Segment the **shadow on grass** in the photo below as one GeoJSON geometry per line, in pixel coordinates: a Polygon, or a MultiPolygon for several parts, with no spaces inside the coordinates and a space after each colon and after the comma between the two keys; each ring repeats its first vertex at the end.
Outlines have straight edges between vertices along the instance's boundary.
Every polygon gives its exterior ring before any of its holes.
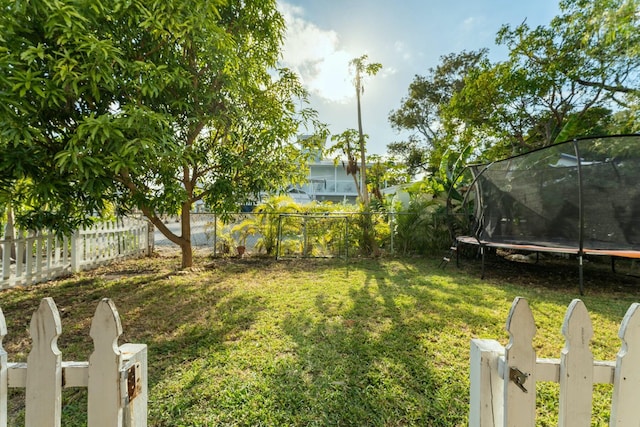
{"type": "MultiPolygon", "coordinates": [[[[143,259],[114,264],[64,280],[0,292],[0,303],[7,322],[8,334],[3,343],[11,361],[26,361],[31,342],[28,329],[32,315],[43,297],[52,297],[57,304],[62,323],[62,334],[57,341],[64,360],[87,360],[93,349],[93,343],[89,335],[91,321],[99,301],[106,297],[115,301],[124,329],[119,344],[127,342],[148,344],[149,357],[149,389],[175,375],[176,368],[188,366],[208,354],[220,350],[222,344],[250,327],[261,307],[259,299],[240,295],[230,296],[230,286],[219,284],[217,279],[207,272],[180,272],[173,264],[154,269],[143,268],[148,261],[143,259]],[[104,280],[105,274],[112,280],[104,280]]],[[[64,425],[71,426],[86,425],[86,389],[65,391],[63,407],[64,425]]],[[[24,416],[24,391],[17,391],[12,394],[10,425],[17,425],[24,416]]],[[[194,377],[193,382],[206,381],[202,378],[194,377]]]]}
{"type": "MultiPolygon", "coordinates": [[[[365,277],[363,283],[356,283],[350,288],[348,309],[328,294],[319,293],[315,299],[315,310],[323,315],[320,320],[313,314],[297,313],[286,318],[282,325],[283,330],[295,341],[299,359],[292,365],[284,365],[278,378],[287,379],[271,384],[277,395],[291,397],[284,405],[299,412],[300,425],[417,425],[444,426],[465,425],[468,400],[468,383],[459,369],[468,363],[468,343],[462,348],[452,348],[438,341],[454,330],[468,330],[467,322],[476,325],[490,324],[494,319],[480,310],[470,313],[468,301],[464,301],[465,294],[474,294],[470,286],[465,292],[453,284],[450,290],[427,273],[435,264],[429,262],[427,267],[398,261],[382,268],[369,268],[367,263],[352,266],[352,277],[364,271],[365,277]]],[[[487,310],[493,307],[491,301],[477,301],[487,310]]],[[[497,298],[504,298],[504,293],[498,292],[497,298]]]]}
{"type": "MultiPolygon", "coordinates": [[[[150,426],[199,425],[363,425],[378,426],[411,425],[448,426],[467,425],[469,340],[476,337],[506,340],[504,326],[513,297],[525,296],[544,321],[544,312],[552,312],[554,321],[578,293],[568,273],[552,272],[540,276],[540,266],[506,265],[493,271],[484,282],[479,279],[479,265],[467,261],[460,270],[453,265],[438,269],[439,260],[290,260],[215,260],[204,268],[179,272],[177,258],[126,261],[66,280],[0,293],[0,300],[10,331],[4,342],[11,360],[25,359],[30,342],[26,328],[42,297],[52,296],[60,309],[64,330],[59,342],[65,360],[86,360],[92,347],[88,333],[92,315],[101,297],[112,297],[121,315],[124,333],[120,341],[145,343],[149,346],[150,426]]],[[[590,282],[585,302],[591,313],[618,323],[631,302],[640,295],[636,288],[615,286],[605,282],[590,282]]],[[[76,413],[82,413],[79,395],[72,395],[65,407],[71,418],[64,425],[84,425],[76,413]]]]}
{"type": "MultiPolygon", "coordinates": [[[[614,322],[620,323],[631,303],[640,301],[640,280],[638,268],[632,260],[616,260],[616,272],[612,271],[609,257],[595,257],[584,259],[584,295],[579,294],[579,275],[578,262],[575,258],[565,259],[553,256],[542,255],[539,262],[530,263],[509,261],[502,257],[491,254],[487,258],[484,281],[492,286],[504,288],[528,299],[531,304],[541,301],[567,307],[574,298],[582,299],[591,313],[600,315],[614,322]]],[[[464,258],[461,261],[461,270],[470,278],[480,278],[481,270],[481,263],[480,259],[464,258]]]]}

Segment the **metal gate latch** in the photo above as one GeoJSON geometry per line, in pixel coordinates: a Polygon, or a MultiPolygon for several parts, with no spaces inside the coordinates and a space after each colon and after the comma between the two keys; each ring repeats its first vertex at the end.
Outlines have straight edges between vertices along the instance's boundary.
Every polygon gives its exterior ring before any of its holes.
{"type": "Polygon", "coordinates": [[[525,383],[528,377],[528,374],[526,374],[514,367],[510,367],[509,379],[515,383],[523,392],[528,393],[527,389],[524,387],[524,383],[525,383]]]}

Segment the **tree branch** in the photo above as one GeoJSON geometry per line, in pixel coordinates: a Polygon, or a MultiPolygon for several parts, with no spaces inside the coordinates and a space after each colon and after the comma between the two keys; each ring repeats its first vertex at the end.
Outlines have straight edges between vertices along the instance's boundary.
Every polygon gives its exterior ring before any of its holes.
{"type": "MultiPolygon", "coordinates": [[[[143,203],[139,203],[138,207],[140,208],[143,213],[162,234],[174,243],[180,246],[183,239],[172,232],[155,213],[150,207],[143,203]]],[[[141,194],[138,187],[129,175],[128,171],[124,170],[117,177],[119,181],[128,188],[132,195],[136,195],[141,194]]]]}

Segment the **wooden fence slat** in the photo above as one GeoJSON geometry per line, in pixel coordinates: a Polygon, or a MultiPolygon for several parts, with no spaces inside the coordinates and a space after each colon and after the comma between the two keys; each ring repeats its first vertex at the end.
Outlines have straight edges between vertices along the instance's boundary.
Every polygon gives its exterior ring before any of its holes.
{"type": "Polygon", "coordinates": [[[35,276],[36,281],[40,281],[42,277],[43,263],[43,243],[44,237],[42,232],[39,231],[35,233],[35,276]]]}
{"type": "Polygon", "coordinates": [[[94,350],[89,359],[88,402],[88,427],[121,427],[123,418],[121,401],[120,382],[113,379],[119,378],[119,374],[122,363],[122,356],[118,346],[118,339],[122,334],[122,328],[119,316],[114,303],[108,299],[102,299],[99,304],[92,321],[90,333],[94,343],[94,350]]]}
{"type": "Polygon", "coordinates": [[[45,270],[46,268],[45,275],[46,279],[50,279],[53,275],[52,272],[55,265],[54,263],[55,259],[55,242],[53,233],[50,229],[47,234],[46,247],[46,265],[45,270]]]}
{"type": "Polygon", "coordinates": [[[30,333],[32,340],[32,348],[27,358],[28,369],[27,374],[27,383],[25,405],[25,427],[61,427],[62,355],[57,346],[57,340],[62,331],[59,313],[52,298],[43,298],[37,311],[33,314],[30,326],[30,333]]]}
{"type": "Polygon", "coordinates": [[[8,419],[7,405],[8,389],[8,355],[2,344],[3,339],[7,334],[7,328],[4,314],[0,308],[0,427],[7,427],[8,419]]]}
{"type": "Polygon", "coordinates": [[[505,350],[504,392],[505,396],[504,427],[535,427],[536,399],[535,375],[536,355],[532,343],[536,328],[532,312],[526,300],[521,297],[516,297],[512,305],[507,321],[506,328],[510,335],[510,340],[505,350]]]}
{"type": "Polygon", "coordinates": [[[121,391],[125,400],[124,413],[124,420],[123,427],[147,427],[148,384],[147,379],[147,346],[144,344],[135,344],[127,343],[120,346],[123,359],[123,373],[126,372],[126,377],[121,378],[121,391]],[[130,378],[129,373],[133,370],[135,378],[130,378]],[[129,396],[129,391],[133,391],[133,395],[129,396]],[[126,384],[127,391],[124,390],[124,384],[126,384]]]}
{"type": "Polygon", "coordinates": [[[26,250],[26,246],[25,233],[22,231],[18,231],[16,234],[17,238],[16,249],[16,277],[21,280],[25,270],[26,250]]]}
{"type": "Polygon", "coordinates": [[[503,419],[503,382],[499,375],[499,359],[503,356],[504,348],[496,340],[480,339],[472,339],[470,353],[470,402],[469,427],[502,427],[503,419]]]}
{"type": "Polygon", "coordinates": [[[12,243],[13,237],[13,231],[10,227],[10,224],[6,224],[2,243],[0,246],[0,252],[2,259],[2,279],[7,280],[10,276],[11,254],[12,243]]]}
{"type": "Polygon", "coordinates": [[[593,335],[593,329],[589,314],[583,302],[578,299],[574,299],[568,308],[562,327],[562,333],[565,338],[565,346],[562,350],[560,364],[560,388],[559,411],[559,427],[587,426],[591,425],[593,382],[593,357],[590,347],[590,342],[593,335]]]}
{"type": "Polygon", "coordinates": [[[26,275],[25,282],[27,284],[32,284],[34,276],[33,257],[33,249],[35,232],[31,231],[27,231],[27,236],[25,241],[26,243],[26,249],[25,253],[26,253],[25,271],[26,275]]]}
{"type": "Polygon", "coordinates": [[[638,426],[640,417],[638,413],[638,399],[637,394],[640,389],[640,304],[635,303],[630,306],[623,319],[619,332],[619,336],[622,341],[622,345],[616,360],[616,370],[614,376],[614,384],[610,422],[610,426],[617,427],[638,426]]]}

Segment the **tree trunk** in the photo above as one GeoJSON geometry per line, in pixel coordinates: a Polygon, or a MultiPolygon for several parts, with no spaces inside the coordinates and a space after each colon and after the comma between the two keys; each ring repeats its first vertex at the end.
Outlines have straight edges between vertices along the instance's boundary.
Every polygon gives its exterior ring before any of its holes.
{"type": "Polygon", "coordinates": [[[182,255],[182,268],[187,268],[192,267],[193,263],[193,253],[191,243],[191,234],[190,211],[189,209],[190,205],[185,206],[183,205],[181,216],[181,231],[182,235],[181,242],[179,244],[181,249],[182,255]]]}
{"type": "MultiPolygon", "coordinates": [[[[181,216],[181,237],[174,234],[162,221],[155,212],[143,203],[140,207],[143,213],[162,234],[181,248],[182,256],[182,268],[190,268],[193,264],[193,254],[191,244],[191,235],[190,210],[193,198],[182,203],[181,216]]],[[[123,184],[130,190],[133,195],[139,194],[139,190],[131,179],[128,172],[126,170],[120,173],[120,178],[123,184]]],[[[192,194],[192,189],[189,185],[188,174],[185,177],[185,188],[192,194]]]]}
{"type": "Polygon", "coordinates": [[[142,208],[143,213],[162,234],[172,242],[180,247],[182,255],[182,268],[187,268],[193,266],[193,255],[190,236],[191,236],[190,213],[188,207],[181,212],[181,230],[182,236],[178,236],[171,231],[153,211],[143,206],[142,208]]]}
{"type": "Polygon", "coordinates": [[[191,244],[189,242],[182,245],[181,246],[182,260],[181,267],[183,268],[187,268],[192,267],[193,263],[193,253],[191,244]]]}
{"type": "Polygon", "coordinates": [[[375,238],[373,234],[373,225],[370,210],[370,200],[367,186],[366,159],[366,155],[364,135],[362,123],[361,104],[361,93],[362,91],[360,70],[357,70],[356,79],[357,105],[357,113],[359,140],[359,147],[361,164],[360,168],[361,186],[361,201],[363,205],[363,249],[366,255],[373,253],[378,255],[378,249],[375,242],[375,238]]]}
{"type": "Polygon", "coordinates": [[[369,198],[366,180],[366,154],[364,136],[362,123],[361,104],[360,98],[361,96],[361,88],[360,73],[358,70],[356,77],[357,106],[357,114],[359,138],[359,145],[361,165],[360,167],[361,185],[361,200],[364,205],[368,207],[369,203],[369,198]]]}

